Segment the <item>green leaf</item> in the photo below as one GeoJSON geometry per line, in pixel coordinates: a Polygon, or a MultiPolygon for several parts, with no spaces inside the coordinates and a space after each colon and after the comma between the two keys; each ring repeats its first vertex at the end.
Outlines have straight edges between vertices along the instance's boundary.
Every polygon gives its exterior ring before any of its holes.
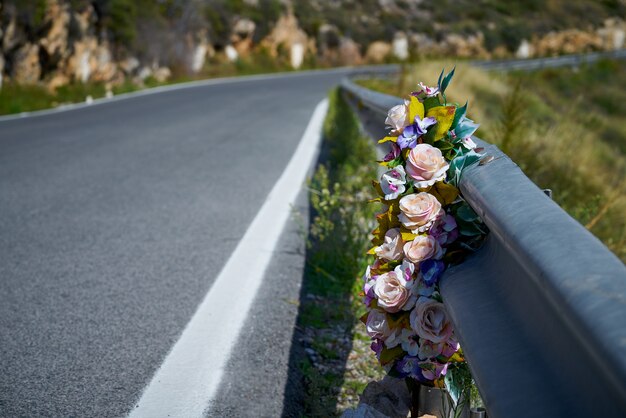
{"type": "Polygon", "coordinates": [[[465,117],[464,117],[457,126],[454,131],[457,138],[464,138],[469,137],[477,130],[480,125],[465,117]]]}
{"type": "Polygon", "coordinates": [[[461,219],[467,222],[473,222],[480,219],[478,215],[476,213],[468,204],[464,202],[464,204],[459,207],[456,212],[457,216],[461,219]]]}
{"type": "Polygon", "coordinates": [[[471,237],[478,236],[482,235],[487,233],[475,222],[468,222],[457,220],[459,228],[459,233],[462,235],[471,237]]]}
{"type": "Polygon", "coordinates": [[[441,140],[434,143],[435,147],[436,147],[442,151],[442,153],[446,151],[450,150],[454,148],[454,144],[453,144],[449,141],[445,140],[441,140]]]}
{"type": "Polygon", "coordinates": [[[425,111],[426,112],[430,109],[441,105],[441,104],[438,97],[434,96],[435,97],[429,97],[424,99],[423,103],[425,111]]]}
{"type": "Polygon", "coordinates": [[[440,90],[441,90],[441,86],[442,80],[444,74],[445,68],[443,68],[438,78],[438,80],[437,84],[440,90]]]}
{"type": "Polygon", "coordinates": [[[393,168],[398,166],[402,164],[403,160],[399,157],[388,162],[387,165],[388,168],[393,168]]]}
{"type": "Polygon", "coordinates": [[[451,129],[455,129],[461,120],[466,114],[467,109],[468,105],[467,101],[463,107],[457,107],[457,109],[455,113],[455,117],[451,127],[451,129]]]}
{"type": "Polygon", "coordinates": [[[424,138],[427,143],[432,143],[444,137],[451,127],[454,117],[456,109],[454,106],[438,106],[428,110],[426,113],[426,117],[432,117],[436,119],[437,123],[432,127],[428,131],[424,138]]]}
{"type": "Polygon", "coordinates": [[[444,206],[448,205],[455,201],[459,194],[459,190],[455,187],[451,185],[447,184],[443,182],[437,182],[428,192],[434,195],[440,202],[444,206]]]}
{"type": "Polygon", "coordinates": [[[462,393],[462,384],[455,378],[455,374],[453,369],[449,369],[447,373],[444,380],[447,389],[451,399],[455,408],[458,402],[461,397],[462,393]]]}
{"type": "Polygon", "coordinates": [[[449,179],[448,183],[452,184],[454,186],[458,187],[462,174],[463,170],[479,162],[481,155],[472,150],[466,154],[458,157],[452,160],[448,172],[449,179]]]}
{"type": "Polygon", "coordinates": [[[382,349],[379,360],[382,366],[383,365],[387,364],[403,356],[405,352],[404,351],[401,346],[397,346],[391,349],[386,348],[386,347],[382,349]]]}
{"type": "Polygon", "coordinates": [[[440,90],[443,95],[444,93],[454,75],[456,66],[455,66],[451,72],[446,75],[440,85],[440,90]]]}

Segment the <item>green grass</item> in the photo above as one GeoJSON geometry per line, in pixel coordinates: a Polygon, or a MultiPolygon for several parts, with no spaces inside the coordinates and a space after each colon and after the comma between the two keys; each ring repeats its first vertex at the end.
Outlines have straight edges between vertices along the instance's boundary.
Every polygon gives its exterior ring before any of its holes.
{"type": "MultiPolygon", "coordinates": [[[[56,107],[65,104],[83,102],[89,96],[95,99],[104,97],[106,92],[104,83],[74,83],[59,87],[54,93],[42,86],[36,85],[19,85],[15,83],[5,83],[0,90],[0,114],[9,114],[33,111],[56,107]]],[[[140,87],[131,83],[125,83],[112,89],[113,94],[118,94],[138,90],[140,87]]]]}
{"type": "MultiPolygon", "coordinates": [[[[353,351],[352,340],[355,332],[359,333],[359,317],[365,312],[359,296],[361,282],[360,277],[367,264],[366,254],[375,208],[366,203],[371,196],[369,180],[376,176],[375,151],[372,141],[360,133],[358,121],[337,90],[331,92],[329,110],[324,127],[325,140],[322,151],[322,163],[317,169],[310,183],[310,200],[313,211],[309,232],[304,289],[305,297],[301,302],[298,326],[313,338],[308,347],[315,351],[319,357],[315,365],[308,357],[301,366],[306,388],[303,416],[324,417],[339,415],[344,403],[341,398],[349,395],[353,400],[364,385],[344,371],[349,354],[353,351]]],[[[375,361],[375,357],[368,353],[371,358],[375,361]]]]}
{"type": "MultiPolygon", "coordinates": [[[[469,115],[482,125],[476,135],[497,145],[514,160],[539,187],[552,189],[555,201],[565,210],[607,245],[617,256],[626,262],[626,134],[626,63],[622,61],[602,61],[595,64],[574,69],[560,68],[527,73],[517,72],[506,74],[490,73],[462,64],[457,67],[456,76],[447,92],[450,99],[463,102],[469,98],[469,115]]],[[[398,86],[402,84],[412,86],[420,80],[435,86],[437,77],[443,65],[451,69],[453,62],[430,62],[416,65],[403,82],[374,80],[361,82],[364,86],[396,95],[406,95],[408,90],[400,93],[398,86]]]]}

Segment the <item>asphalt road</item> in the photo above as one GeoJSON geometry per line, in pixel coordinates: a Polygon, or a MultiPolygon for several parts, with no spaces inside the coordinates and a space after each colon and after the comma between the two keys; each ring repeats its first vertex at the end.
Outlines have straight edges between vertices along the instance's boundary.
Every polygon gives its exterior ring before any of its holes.
{"type": "MultiPolygon", "coordinates": [[[[0,416],[123,416],[130,410],[194,312],[290,158],[316,105],[347,71],[340,70],[201,86],[136,97],[59,113],[0,122],[0,416]]],[[[297,296],[299,279],[297,270],[287,274],[284,267],[275,277],[295,274],[296,284],[286,293],[297,296]]],[[[218,395],[224,412],[227,391],[218,395]]],[[[284,340],[291,332],[282,330],[277,336],[284,340]]],[[[253,306],[253,312],[268,304],[253,306]]]]}

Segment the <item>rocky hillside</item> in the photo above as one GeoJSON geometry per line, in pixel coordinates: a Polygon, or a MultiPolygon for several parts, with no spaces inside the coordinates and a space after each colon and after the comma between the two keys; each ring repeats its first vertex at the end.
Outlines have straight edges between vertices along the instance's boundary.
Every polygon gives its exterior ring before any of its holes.
{"type": "Polygon", "coordinates": [[[527,57],[623,48],[626,36],[626,23],[619,16],[626,16],[626,0],[618,0],[344,0],[0,0],[0,87],[3,80],[23,84],[43,84],[52,89],[73,82],[102,82],[112,86],[130,79],[139,82],[149,77],[162,81],[174,74],[197,74],[221,63],[260,59],[278,61],[290,67],[341,65],[404,60],[425,56],[454,56],[466,58],[484,58],[514,56],[527,57]]]}

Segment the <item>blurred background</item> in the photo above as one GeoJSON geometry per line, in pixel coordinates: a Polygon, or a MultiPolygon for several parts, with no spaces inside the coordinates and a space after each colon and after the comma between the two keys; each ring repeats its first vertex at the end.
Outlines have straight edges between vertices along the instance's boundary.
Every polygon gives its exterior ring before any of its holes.
{"type": "Polygon", "coordinates": [[[429,57],[454,57],[462,59],[523,58],[619,49],[624,46],[626,30],[626,3],[622,0],[363,0],[25,0],[1,0],[0,5],[0,84],[2,91],[0,113],[11,113],[52,106],[63,102],[83,100],[87,94],[94,98],[162,83],[217,76],[350,65],[413,61],[429,57]]]}

